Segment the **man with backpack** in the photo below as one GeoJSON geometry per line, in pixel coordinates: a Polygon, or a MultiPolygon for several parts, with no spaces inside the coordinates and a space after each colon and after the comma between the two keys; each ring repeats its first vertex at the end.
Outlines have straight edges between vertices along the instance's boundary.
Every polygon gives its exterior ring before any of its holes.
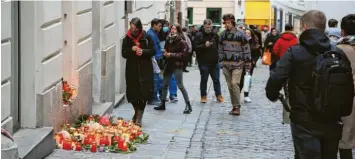
{"type": "MultiPolygon", "coordinates": [[[[342,19],[341,24],[342,36],[343,36],[342,40],[338,43],[337,47],[343,50],[351,62],[352,63],[353,75],[355,78],[355,23],[355,14],[349,14],[342,19]]],[[[350,150],[355,148],[355,104],[353,104],[353,110],[350,116],[344,117],[342,118],[343,124],[344,122],[342,138],[339,143],[339,149],[340,159],[353,159],[352,150],[350,150]]]]}
{"type": "Polygon", "coordinates": [[[315,10],[310,10],[301,17],[301,25],[303,32],[300,36],[299,44],[291,47],[282,57],[273,71],[271,71],[266,88],[266,95],[269,100],[276,101],[280,98],[279,91],[288,79],[289,101],[291,108],[290,116],[291,124],[291,131],[293,139],[295,151],[295,158],[306,159],[333,159],[337,158],[338,145],[341,138],[342,130],[342,126],[341,117],[350,115],[352,111],[354,92],[354,86],[351,66],[350,62],[342,50],[330,46],[330,40],[324,32],[326,27],[326,18],[323,12],[315,10]]]}

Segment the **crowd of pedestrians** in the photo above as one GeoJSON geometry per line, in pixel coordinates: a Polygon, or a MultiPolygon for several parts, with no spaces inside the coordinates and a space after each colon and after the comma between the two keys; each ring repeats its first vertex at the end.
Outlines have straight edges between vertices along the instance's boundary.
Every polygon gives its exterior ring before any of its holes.
{"type": "Polygon", "coordinates": [[[224,99],[222,95],[220,76],[221,70],[224,75],[229,92],[232,109],[228,114],[233,115],[241,115],[241,91],[244,96],[244,103],[252,102],[250,96],[251,78],[259,58],[264,56],[266,51],[271,52],[270,75],[266,87],[266,95],[269,100],[276,101],[283,96],[279,93],[282,88],[287,95],[291,109],[290,116],[290,123],[296,159],[335,159],[339,148],[341,159],[352,159],[351,149],[355,147],[355,106],[353,102],[355,77],[353,71],[355,67],[355,14],[351,14],[343,18],[341,22],[341,29],[337,29],[338,22],[333,19],[329,20],[329,29],[326,30],[326,17],[322,11],[311,10],[303,15],[301,19],[302,34],[298,37],[294,32],[292,24],[286,24],[283,32],[279,34],[275,28],[263,27],[261,32],[254,26],[238,25],[233,14],[226,14],[221,17],[223,21],[223,27],[219,29],[214,27],[210,19],[204,20],[202,25],[199,29],[194,26],[188,29],[177,24],[169,24],[167,20],[155,19],[151,20],[151,27],[147,32],[143,30],[142,24],[139,18],[133,18],[130,22],[130,29],[123,41],[122,48],[122,57],[126,59],[126,71],[127,99],[133,106],[135,113],[132,120],[141,127],[143,114],[146,104],[155,105],[154,110],[161,111],[168,109],[168,101],[177,102],[177,88],[181,91],[185,104],[184,114],[190,114],[193,110],[189,96],[183,81],[184,72],[188,73],[187,67],[197,63],[200,73],[200,87],[201,103],[207,103],[207,85],[209,77],[211,77],[217,102],[223,103],[224,99]],[[192,59],[196,55],[196,62],[192,59]]]}

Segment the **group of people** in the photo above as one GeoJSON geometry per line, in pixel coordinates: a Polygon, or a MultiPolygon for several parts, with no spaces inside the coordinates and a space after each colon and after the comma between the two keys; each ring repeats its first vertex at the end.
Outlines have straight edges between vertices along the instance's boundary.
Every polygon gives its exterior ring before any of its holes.
{"type": "MultiPolygon", "coordinates": [[[[244,92],[244,102],[251,102],[249,95],[249,87],[245,88],[243,84],[244,76],[252,75],[257,61],[262,54],[263,50],[269,50],[272,54],[272,63],[270,67],[270,76],[266,88],[266,97],[272,101],[277,101],[280,96],[280,91],[283,87],[289,93],[291,129],[295,150],[295,159],[332,159],[336,157],[339,146],[341,159],[352,159],[351,149],[355,147],[355,120],[353,99],[348,97],[354,95],[353,81],[346,87],[342,87],[350,78],[354,79],[352,73],[346,66],[354,70],[355,56],[355,14],[344,17],[341,23],[341,32],[342,38],[335,39],[332,28],[325,32],[326,17],[323,12],[312,10],[303,15],[301,19],[302,33],[298,39],[291,24],[285,24],[285,31],[280,36],[273,27],[269,34],[267,26],[260,32],[253,26],[248,28],[236,24],[236,20],[233,14],[226,14],[222,16],[224,28],[221,32],[213,31],[212,21],[208,19],[204,20],[201,30],[195,29],[189,33],[178,24],[169,25],[166,20],[153,19],[149,30],[144,32],[140,18],[133,18],[130,22],[130,28],[122,43],[122,57],[126,59],[126,94],[128,102],[132,104],[135,111],[132,120],[138,125],[142,126],[142,117],[147,103],[158,106],[153,108],[158,111],[165,110],[168,92],[174,86],[170,85],[175,81],[182,94],[186,104],[183,113],[188,114],[192,113],[192,108],[188,93],[183,83],[183,73],[193,52],[195,52],[201,77],[200,86],[201,103],[207,103],[207,82],[211,75],[217,102],[225,102],[221,92],[220,75],[220,69],[224,74],[229,91],[232,108],[229,115],[240,115],[242,88],[244,92]],[[339,55],[338,60],[332,61],[339,64],[328,68],[333,70],[327,72],[327,82],[314,82],[315,74],[327,69],[330,64],[328,59],[327,64],[319,65],[325,68],[314,67],[316,58],[319,63],[323,58],[336,57],[332,54],[339,55]],[[342,111],[337,111],[332,100],[343,104],[342,111]],[[323,89],[323,84],[334,84],[323,89]],[[328,100],[322,96],[327,91],[328,100]],[[334,111],[329,115],[324,113],[330,110],[334,111]],[[339,100],[329,95],[333,93],[339,100]],[[351,99],[351,110],[348,106],[351,99]],[[322,56],[328,54],[333,56],[322,56]],[[316,91],[313,90],[316,84],[316,91]]],[[[170,91],[170,101],[177,101],[176,92],[170,91]]],[[[326,75],[320,74],[315,78],[319,81],[326,75]]]]}
{"type": "Polygon", "coordinates": [[[277,101],[280,97],[280,91],[283,87],[289,95],[291,130],[294,146],[296,159],[336,159],[338,151],[341,159],[353,159],[352,151],[355,147],[355,113],[354,94],[355,72],[355,14],[350,14],[342,18],[340,29],[337,26],[338,21],[331,18],[328,22],[329,29],[326,29],[326,16],[322,11],[312,10],[305,13],[301,18],[302,33],[298,38],[291,32],[292,28],[288,25],[284,26],[286,31],[279,38],[274,30],[266,37],[264,45],[270,49],[274,59],[270,68],[270,75],[266,87],[266,96],[271,101],[277,101]]]}
{"type": "MultiPolygon", "coordinates": [[[[174,88],[173,82],[176,82],[175,87],[179,88],[182,94],[186,104],[185,109],[182,113],[189,114],[192,112],[192,108],[188,93],[183,83],[183,73],[187,65],[192,62],[185,59],[190,59],[193,51],[195,53],[201,77],[200,81],[201,103],[207,103],[207,84],[209,76],[211,76],[217,101],[221,103],[224,102],[221,90],[220,77],[220,70],[222,70],[227,83],[233,108],[230,112],[231,115],[240,115],[240,92],[242,91],[244,74],[252,74],[256,61],[260,55],[261,49],[259,40],[252,29],[244,30],[237,26],[235,17],[231,14],[227,14],[222,17],[224,22],[225,30],[219,33],[213,29],[212,21],[209,19],[204,20],[203,25],[200,30],[195,28],[188,33],[187,28],[183,28],[178,24],[169,25],[168,21],[156,19],[151,20],[151,27],[147,32],[143,30],[142,24],[140,18],[133,18],[130,22],[130,28],[122,43],[122,57],[126,59],[126,94],[128,102],[132,103],[135,113],[132,119],[137,125],[141,125],[145,106],[148,104],[158,105],[153,109],[158,110],[165,110],[167,101],[168,89],[174,88]],[[253,58],[252,53],[258,56],[253,58]]],[[[177,93],[170,90],[170,101],[177,102],[177,93]]],[[[248,95],[249,87],[244,90],[245,102],[252,102],[248,95]]]]}

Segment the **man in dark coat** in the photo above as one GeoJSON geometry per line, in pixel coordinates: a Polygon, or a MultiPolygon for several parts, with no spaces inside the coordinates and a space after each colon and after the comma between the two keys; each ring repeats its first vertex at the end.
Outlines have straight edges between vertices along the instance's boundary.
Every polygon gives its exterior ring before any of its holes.
{"type": "Polygon", "coordinates": [[[130,29],[127,33],[126,37],[123,39],[122,48],[122,57],[127,59],[126,64],[126,70],[125,74],[126,80],[126,94],[128,102],[132,103],[135,110],[135,113],[132,119],[137,125],[141,126],[142,118],[145,106],[148,101],[153,99],[154,91],[153,71],[152,58],[156,53],[152,39],[149,37],[143,29],[142,24],[139,18],[133,18],[130,23],[130,29]]]}
{"type": "Polygon", "coordinates": [[[213,83],[215,93],[218,102],[222,103],[224,100],[221,93],[220,76],[219,70],[220,66],[218,62],[218,35],[212,31],[212,22],[209,18],[203,21],[203,29],[197,34],[195,36],[193,43],[196,53],[199,68],[201,77],[200,86],[201,99],[201,103],[207,103],[207,84],[209,76],[211,76],[213,83]]]}
{"type": "Polygon", "coordinates": [[[316,53],[323,53],[331,49],[330,41],[324,32],[326,23],[326,18],[323,12],[314,10],[310,10],[301,17],[301,24],[303,31],[299,38],[300,43],[299,45],[293,46],[286,52],[278,62],[275,69],[271,71],[266,87],[266,96],[271,101],[277,101],[280,95],[279,93],[286,81],[288,81],[289,101],[291,108],[290,116],[291,124],[291,129],[295,150],[295,158],[308,159],[333,159],[337,158],[338,144],[341,137],[342,130],[342,126],[340,123],[340,117],[336,120],[325,119],[314,114],[312,110],[313,104],[313,98],[312,91],[314,86],[313,81],[313,69],[316,53]]]}

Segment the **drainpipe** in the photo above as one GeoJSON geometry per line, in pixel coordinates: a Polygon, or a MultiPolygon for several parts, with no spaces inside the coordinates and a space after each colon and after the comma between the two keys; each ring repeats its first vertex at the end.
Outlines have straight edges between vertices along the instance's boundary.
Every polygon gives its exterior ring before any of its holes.
{"type": "Polygon", "coordinates": [[[170,20],[169,21],[171,25],[175,23],[175,0],[171,0],[169,1],[170,3],[169,2],[170,8],[170,20]]]}

